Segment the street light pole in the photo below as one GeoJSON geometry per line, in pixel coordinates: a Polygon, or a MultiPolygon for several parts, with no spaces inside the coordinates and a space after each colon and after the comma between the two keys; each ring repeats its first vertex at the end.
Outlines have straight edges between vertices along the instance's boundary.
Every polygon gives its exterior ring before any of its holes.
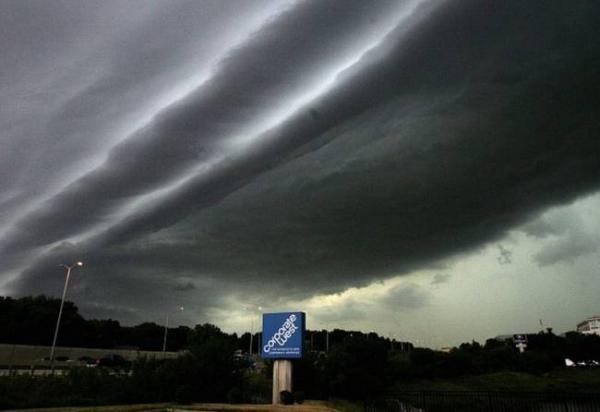
{"type": "Polygon", "coordinates": [[[253,343],[253,324],[254,320],[252,317],[251,324],[250,335],[249,352],[250,357],[252,357],[252,353],[253,347],[252,349],[253,343]]]}
{"type": "MultiPolygon", "coordinates": [[[[251,319],[250,337],[249,350],[249,356],[252,357],[253,345],[254,324],[254,318],[255,314],[253,308],[250,313],[251,319]]],[[[262,310],[262,306],[259,305],[255,307],[258,309],[259,315],[262,310]]],[[[245,310],[249,310],[250,308],[245,306],[245,310]]],[[[252,308],[255,306],[251,304],[252,308]]]]}
{"type": "MultiPolygon", "coordinates": [[[[165,324],[163,342],[163,346],[162,350],[163,354],[163,358],[167,357],[166,356],[166,350],[167,340],[169,321],[169,316],[167,313],[166,317],[166,321],[165,324]]],[[[181,306],[178,309],[183,312],[184,308],[185,307],[181,306]]]]}
{"type": "Polygon", "coordinates": [[[166,321],[164,330],[163,347],[162,349],[163,353],[163,358],[167,357],[166,356],[166,347],[168,330],[169,322],[169,317],[167,313],[166,317],[166,321]]]}
{"type": "Polygon", "coordinates": [[[66,277],[58,316],[53,339],[50,356],[51,368],[52,373],[54,373],[55,348],[57,340],[62,313],[67,290],[71,272],[73,268],[83,266],[83,262],[79,261],[70,266],[63,264],[59,265],[66,269],[66,277]]]}

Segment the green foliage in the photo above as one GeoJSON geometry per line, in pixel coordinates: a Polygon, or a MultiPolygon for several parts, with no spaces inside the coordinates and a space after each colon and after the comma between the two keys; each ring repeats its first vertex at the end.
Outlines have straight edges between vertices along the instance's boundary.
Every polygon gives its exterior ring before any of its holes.
{"type": "MultiPolygon", "coordinates": [[[[564,369],[564,358],[579,359],[600,359],[600,337],[571,333],[561,338],[548,331],[529,336],[529,346],[522,355],[510,341],[488,340],[485,345],[474,342],[465,343],[447,353],[424,348],[414,348],[409,352],[393,350],[389,342],[379,337],[354,332],[346,333],[338,330],[328,353],[320,352],[308,352],[302,360],[294,361],[295,387],[305,391],[308,397],[314,399],[324,399],[336,397],[352,400],[362,400],[375,397],[395,382],[402,388],[420,390],[460,390],[462,383],[472,379],[467,386],[475,391],[480,376],[482,384],[479,390],[516,390],[520,389],[539,390],[551,390],[552,384],[541,384],[538,378],[554,371],[564,369]],[[511,381],[502,383],[503,378],[511,381]]],[[[576,390],[576,386],[570,387],[568,381],[550,380],[559,387],[576,390]]],[[[600,375],[600,371],[595,371],[596,375],[600,375]]]]}
{"type": "Polygon", "coordinates": [[[305,399],[305,393],[302,391],[294,391],[293,394],[294,402],[297,404],[303,404],[305,399]]]}
{"type": "Polygon", "coordinates": [[[541,374],[552,370],[555,365],[550,354],[539,351],[528,351],[519,355],[519,360],[518,364],[521,371],[532,374],[541,374]]]}
{"type": "Polygon", "coordinates": [[[55,406],[121,404],[176,401],[182,403],[188,403],[193,401],[210,402],[224,402],[230,388],[243,386],[243,374],[233,359],[235,341],[212,325],[202,325],[195,329],[191,338],[193,345],[189,353],[174,359],[140,359],[133,363],[130,375],[111,374],[103,368],[74,368],[65,376],[20,376],[0,377],[0,408],[46,407],[55,406]]]}
{"type": "Polygon", "coordinates": [[[563,366],[565,358],[578,359],[600,359],[600,336],[586,336],[578,334],[569,334],[565,337],[558,337],[549,331],[529,336],[529,344],[527,350],[522,354],[514,347],[510,341],[503,341],[488,340],[484,346],[476,342],[464,343],[447,353],[437,352],[430,349],[417,348],[410,352],[409,362],[391,357],[392,371],[396,379],[408,380],[413,379],[451,378],[460,376],[486,374],[507,371],[522,372],[533,374],[542,374],[563,366]]]}
{"type": "Polygon", "coordinates": [[[294,403],[294,399],[293,394],[289,391],[285,390],[280,392],[280,400],[283,405],[291,405],[294,403]]]}
{"type": "MultiPolygon", "coordinates": [[[[600,359],[600,337],[569,333],[564,337],[555,336],[550,330],[529,336],[527,351],[521,355],[510,342],[489,340],[483,345],[476,342],[464,343],[447,353],[424,348],[413,348],[411,344],[392,342],[376,334],[337,330],[331,331],[308,331],[304,359],[294,360],[294,384],[297,404],[305,396],[311,399],[343,398],[358,401],[376,397],[396,383],[405,389],[427,382],[425,389],[476,388],[479,381],[481,390],[517,387],[554,390],[541,379],[564,367],[564,357],[576,360],[600,359]],[[510,383],[502,384],[501,379],[510,379],[510,383]]],[[[188,351],[176,359],[140,359],[133,363],[130,375],[112,375],[103,369],[73,369],[65,376],[22,376],[0,377],[0,408],[83,405],[126,404],[141,402],[238,402],[269,403],[271,396],[272,362],[267,361],[264,374],[251,373],[249,359],[232,356],[236,349],[247,349],[250,335],[229,335],[210,323],[193,328],[174,328],[169,331],[169,342],[174,341],[173,349],[186,343],[188,351]]],[[[74,305],[66,303],[64,315],[64,343],[108,346],[133,342],[142,348],[157,349],[162,347],[163,327],[149,322],[126,329],[114,320],[83,320],[74,305]]],[[[49,343],[60,301],[40,296],[17,299],[0,298],[0,341],[17,342],[25,335],[33,343],[49,343]]],[[[558,386],[578,390],[574,380],[563,378],[551,380],[558,386]]],[[[600,383],[593,375],[588,382],[600,383]]]]}
{"type": "Polygon", "coordinates": [[[337,398],[331,398],[327,403],[328,406],[338,411],[343,412],[364,412],[365,408],[364,403],[360,402],[354,402],[343,399],[337,398]]]}
{"type": "Polygon", "coordinates": [[[233,358],[233,354],[236,349],[236,341],[233,337],[222,332],[218,327],[208,324],[196,326],[190,336],[190,347],[191,359],[189,364],[193,365],[197,375],[199,398],[209,401],[221,401],[225,399],[229,388],[242,386],[243,372],[233,358]]]}
{"type": "Polygon", "coordinates": [[[43,377],[26,375],[5,377],[0,378],[0,408],[18,407],[23,408],[48,406],[46,407],[59,406],[109,404],[118,402],[122,387],[122,383],[127,379],[117,376],[110,376],[103,370],[96,370],[74,369],[66,377],[58,376],[49,376],[43,377]]]}
{"type": "Polygon", "coordinates": [[[347,337],[342,341],[333,345],[330,349],[328,356],[324,361],[324,376],[328,386],[328,395],[342,397],[348,399],[367,399],[375,396],[386,387],[389,380],[388,345],[385,340],[359,334],[347,337]]]}
{"type": "Polygon", "coordinates": [[[533,378],[564,367],[564,358],[581,359],[600,359],[600,338],[596,336],[586,336],[568,333],[566,337],[559,337],[548,331],[529,337],[529,345],[526,352],[522,354],[509,342],[490,340],[484,345],[474,342],[465,343],[447,353],[424,348],[413,348],[410,352],[400,351],[398,345],[393,350],[389,341],[377,336],[337,330],[329,336],[332,342],[329,352],[309,351],[303,359],[294,361],[295,388],[304,391],[310,399],[325,399],[336,397],[352,400],[362,400],[375,397],[396,382],[402,387],[408,387],[419,382],[440,382],[440,390],[456,390],[459,382],[470,377],[486,376],[489,387],[493,389],[495,384],[494,377],[515,375],[524,387],[534,390],[538,387],[533,378]]]}
{"type": "Polygon", "coordinates": [[[228,403],[233,404],[238,404],[242,403],[243,399],[243,395],[241,390],[238,388],[232,388],[228,391],[227,395],[227,399],[228,403]]]}
{"type": "Polygon", "coordinates": [[[185,405],[191,403],[194,397],[194,390],[191,384],[185,384],[178,387],[175,393],[175,401],[179,404],[185,405]]]}
{"type": "MultiPolygon", "coordinates": [[[[53,331],[60,305],[60,299],[51,298],[41,295],[36,297],[25,297],[18,299],[7,297],[0,297],[0,342],[7,343],[25,343],[37,345],[49,345],[52,341],[53,331]]],[[[59,340],[59,344],[66,342],[81,343],[86,337],[79,334],[85,327],[85,321],[78,312],[77,307],[71,302],[65,302],[62,317],[62,332],[59,340]]]]}
{"type": "MultiPolygon", "coordinates": [[[[63,310],[61,322],[61,332],[58,339],[58,346],[90,347],[110,349],[119,346],[137,347],[142,350],[162,350],[164,327],[153,323],[144,323],[138,326],[128,327],[121,326],[119,322],[111,319],[105,320],[86,320],[79,314],[78,309],[72,302],[66,301],[63,310]]],[[[7,343],[41,345],[51,345],[53,334],[61,299],[52,298],[41,295],[34,297],[26,297],[15,299],[8,297],[0,297],[0,343],[7,343]]],[[[182,349],[186,345],[189,332],[189,327],[169,328],[168,350],[176,351],[182,349]]]]}
{"type": "Polygon", "coordinates": [[[415,379],[398,381],[389,389],[393,391],[472,391],[543,392],[555,391],[562,392],[596,392],[600,386],[600,370],[570,369],[563,368],[541,375],[537,375],[521,372],[499,372],[477,375],[470,375],[441,379],[415,379]]]}
{"type": "Polygon", "coordinates": [[[244,402],[257,404],[264,403],[270,403],[272,395],[272,382],[270,378],[262,374],[251,373],[245,375],[243,390],[244,402]]]}

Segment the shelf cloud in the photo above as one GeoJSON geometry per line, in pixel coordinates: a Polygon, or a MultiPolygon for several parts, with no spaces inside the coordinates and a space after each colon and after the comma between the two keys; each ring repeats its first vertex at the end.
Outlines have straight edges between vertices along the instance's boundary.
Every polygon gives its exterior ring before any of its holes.
{"type": "MultiPolygon", "coordinates": [[[[58,293],[61,276],[52,276],[58,263],[82,258],[87,263],[74,293],[89,314],[103,314],[115,306],[135,309],[121,312],[126,320],[136,321],[177,299],[203,316],[227,309],[235,296],[276,303],[346,290],[423,269],[438,268],[444,259],[476,249],[523,223],[530,236],[544,238],[554,231],[534,219],[545,210],[597,191],[600,181],[600,83],[599,4],[593,1],[563,2],[522,1],[484,2],[476,0],[336,1],[234,1],[147,3],[104,2],[96,5],[7,1],[0,4],[0,44],[11,62],[0,71],[0,221],[1,291],[17,294],[58,293]]],[[[533,258],[542,266],[597,250],[579,235],[580,242],[541,251],[533,258]]],[[[382,305],[393,305],[396,294],[402,306],[417,309],[432,298],[414,286],[395,289],[382,305]]],[[[445,287],[452,275],[445,271],[427,282],[445,287]]]]}

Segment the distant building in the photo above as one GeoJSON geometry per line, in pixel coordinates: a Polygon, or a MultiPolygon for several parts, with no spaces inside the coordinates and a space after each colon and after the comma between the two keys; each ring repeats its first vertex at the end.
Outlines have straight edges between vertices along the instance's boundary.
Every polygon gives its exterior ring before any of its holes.
{"type": "Polygon", "coordinates": [[[577,332],[584,334],[593,334],[600,335],[600,315],[596,315],[598,316],[593,316],[584,320],[577,325],[577,332]]]}

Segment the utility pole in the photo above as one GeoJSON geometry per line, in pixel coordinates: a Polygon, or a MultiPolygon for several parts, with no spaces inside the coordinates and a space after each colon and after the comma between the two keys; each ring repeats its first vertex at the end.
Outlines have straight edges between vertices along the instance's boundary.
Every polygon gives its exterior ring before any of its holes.
{"type": "Polygon", "coordinates": [[[167,313],[166,317],[166,321],[165,324],[163,342],[163,346],[162,350],[163,354],[163,358],[167,357],[166,356],[166,350],[167,338],[169,323],[169,317],[167,313]]]}
{"type": "Polygon", "coordinates": [[[250,336],[249,351],[249,356],[252,357],[253,345],[253,320],[255,319],[252,319],[251,322],[250,336]]]}
{"type": "Polygon", "coordinates": [[[83,266],[83,262],[79,261],[69,266],[64,264],[60,265],[66,269],[66,275],[59,312],[52,344],[50,356],[51,368],[51,373],[54,374],[55,349],[57,340],[62,313],[66,295],[70,277],[71,272],[73,268],[83,266]]]}
{"type": "MultiPolygon", "coordinates": [[[[163,351],[163,358],[166,358],[166,353],[167,339],[169,323],[169,315],[167,312],[164,331],[163,344],[162,353],[163,351]]],[[[179,309],[179,311],[183,311],[185,307],[181,306],[177,309],[179,309]]]]}

